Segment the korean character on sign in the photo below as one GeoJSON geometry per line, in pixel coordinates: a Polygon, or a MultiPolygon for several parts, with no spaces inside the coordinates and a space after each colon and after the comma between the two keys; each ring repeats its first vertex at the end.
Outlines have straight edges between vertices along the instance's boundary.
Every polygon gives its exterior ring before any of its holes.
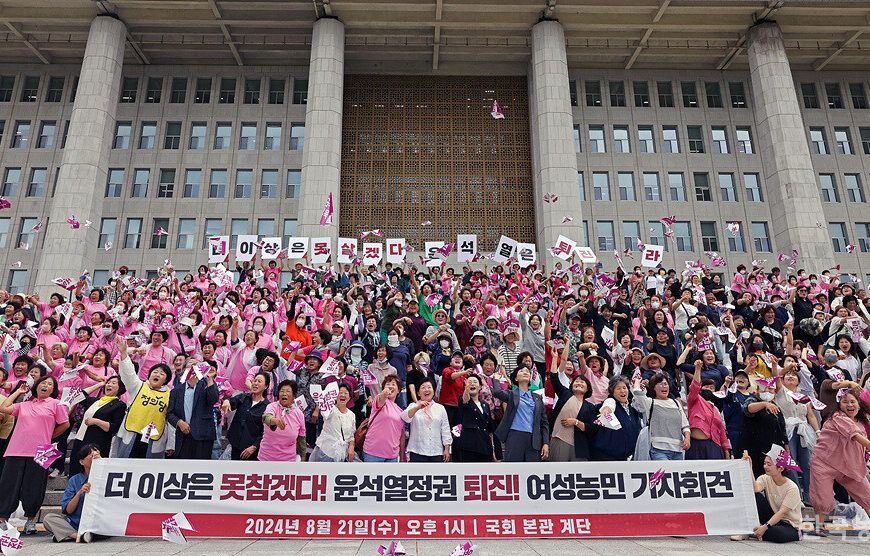
{"type": "Polygon", "coordinates": [[[732,488],[731,474],[727,471],[708,471],[703,473],[706,487],[711,498],[731,498],[735,496],[732,488]]]}
{"type": "Polygon", "coordinates": [[[579,473],[575,475],[575,481],[577,489],[577,498],[580,500],[596,500],[601,498],[599,477],[584,477],[579,473]]]}
{"type": "Polygon", "coordinates": [[[434,493],[434,501],[458,501],[458,495],[456,479],[457,479],[455,475],[437,475],[432,478],[432,486],[434,493]]]}
{"type": "Polygon", "coordinates": [[[375,521],[374,525],[374,529],[378,534],[386,536],[387,535],[394,535],[398,533],[398,525],[396,520],[379,519],[375,521]]]}
{"type": "Polygon", "coordinates": [[[346,241],[339,244],[340,253],[343,257],[352,258],[356,256],[356,252],[357,246],[356,241],[346,241]]]}
{"type": "Polygon", "coordinates": [[[221,490],[220,500],[234,499],[237,500],[245,500],[244,495],[246,480],[246,476],[243,474],[223,474],[221,480],[220,492],[221,490]]]}
{"type": "Polygon", "coordinates": [[[296,478],[295,500],[302,500],[324,501],[326,498],[326,477],[323,475],[316,475],[310,476],[304,475],[298,475],[296,478]]]}
{"type": "Polygon", "coordinates": [[[457,237],[456,247],[457,245],[457,259],[459,263],[472,261],[478,250],[478,242],[476,234],[459,234],[457,237]]]}
{"type": "Polygon", "coordinates": [[[247,476],[246,489],[246,500],[250,500],[265,501],[269,500],[269,490],[270,475],[251,474],[247,476]]]}
{"type": "Polygon", "coordinates": [[[456,518],[454,519],[449,519],[445,521],[445,533],[453,535],[465,535],[465,523],[464,519],[460,518],[456,518]]]}
{"type": "Polygon", "coordinates": [[[519,475],[492,475],[488,477],[487,486],[490,493],[490,500],[508,501],[512,500],[515,501],[519,500],[519,475]]]}
{"type": "Polygon", "coordinates": [[[353,522],[353,529],[355,535],[369,535],[369,524],[368,520],[364,519],[358,519],[353,522]]]}
{"type": "Polygon", "coordinates": [[[510,535],[512,536],[516,534],[516,522],[514,518],[504,518],[500,520],[500,527],[502,535],[510,535]]]}
{"type": "Polygon", "coordinates": [[[262,243],[262,259],[275,259],[281,250],[281,237],[269,237],[267,238],[263,238],[262,243]]]}
{"type": "Polygon", "coordinates": [[[114,497],[129,498],[129,491],[132,479],[132,473],[128,472],[124,473],[110,472],[107,476],[106,482],[105,497],[114,497]]]}
{"type": "Polygon", "coordinates": [[[556,474],[551,482],[553,493],[553,499],[563,501],[567,501],[576,499],[577,495],[575,484],[575,476],[572,474],[556,474]]]}
{"type": "Polygon", "coordinates": [[[331,525],[331,520],[327,519],[319,519],[316,524],[317,530],[317,535],[323,536],[332,534],[331,525]]]}
{"type": "Polygon", "coordinates": [[[384,478],[384,497],[385,501],[408,501],[407,481],[407,477],[391,475],[384,478]]]}
{"type": "Polygon", "coordinates": [[[421,534],[422,524],[419,520],[413,519],[409,519],[406,523],[404,532],[408,535],[417,535],[421,534]]]}
{"type": "MultiPolygon", "coordinates": [[[[204,482],[208,486],[211,481],[211,475],[206,473],[197,473],[193,474],[185,473],[171,473],[168,476],[163,489],[163,498],[167,500],[183,500],[188,498],[191,485],[195,477],[197,485],[204,482]]],[[[198,498],[208,500],[210,496],[200,497],[198,498]]]]}
{"type": "Polygon", "coordinates": [[[506,258],[510,258],[514,250],[514,246],[508,243],[501,243],[498,247],[498,252],[501,256],[506,258]]]}
{"type": "Polygon", "coordinates": [[[329,254],[329,244],[324,242],[318,242],[313,243],[313,252],[314,256],[324,256],[329,254]]]}
{"type": "Polygon", "coordinates": [[[334,481],[335,485],[333,491],[333,495],[336,502],[353,502],[358,500],[358,494],[357,477],[353,475],[337,475],[334,481]]]}
{"type": "Polygon", "coordinates": [[[500,521],[499,519],[486,519],[484,523],[484,528],[487,534],[497,536],[501,534],[500,521]]]}
{"type": "Polygon", "coordinates": [[[560,534],[577,535],[586,535],[591,533],[589,520],[584,518],[562,518],[560,521],[561,527],[560,534]]]}
{"type": "Polygon", "coordinates": [[[469,501],[483,501],[488,500],[488,492],[485,486],[486,475],[466,475],[464,478],[464,485],[465,495],[464,500],[469,501]]]}
{"type": "Polygon", "coordinates": [[[270,492],[270,500],[286,501],[287,500],[295,500],[295,477],[291,475],[267,475],[269,482],[263,486],[270,492]]]}
{"type": "Polygon", "coordinates": [[[603,473],[600,477],[602,491],[604,499],[626,499],[624,479],[623,474],[613,473],[603,473]]]}
{"type": "Polygon", "coordinates": [[[701,472],[684,471],[677,474],[677,479],[675,483],[675,494],[677,498],[707,498],[706,487],[701,472]]]}
{"type": "Polygon", "coordinates": [[[432,488],[432,476],[428,475],[410,475],[408,478],[408,500],[416,502],[429,501],[433,499],[432,488]]]}
{"type": "Polygon", "coordinates": [[[378,501],[383,501],[383,476],[374,476],[365,475],[359,486],[359,497],[365,497],[372,498],[378,501]]]}
{"type": "Polygon", "coordinates": [[[427,519],[423,521],[423,533],[430,536],[437,533],[437,522],[431,519],[427,519]]]}
{"type": "Polygon", "coordinates": [[[141,498],[154,498],[158,500],[162,498],[162,488],[165,479],[163,473],[154,474],[146,473],[141,475],[138,482],[137,495],[141,498]]]}
{"type": "Polygon", "coordinates": [[[533,518],[525,518],[522,520],[523,534],[526,535],[531,535],[536,536],[539,534],[538,527],[538,523],[537,519],[533,518]]]}
{"type": "Polygon", "coordinates": [[[288,246],[288,258],[294,259],[303,258],[308,249],[308,238],[290,238],[288,246]]]}
{"type": "Polygon", "coordinates": [[[541,535],[553,535],[553,520],[550,518],[539,518],[538,523],[539,531],[541,535]]]}
{"type": "Polygon", "coordinates": [[[285,533],[288,535],[297,535],[299,532],[299,519],[286,519],[285,522],[285,533]]]}
{"type": "Polygon", "coordinates": [[[541,499],[550,500],[552,495],[551,490],[550,477],[549,473],[542,476],[532,474],[527,477],[527,492],[530,499],[535,500],[541,499]]]}

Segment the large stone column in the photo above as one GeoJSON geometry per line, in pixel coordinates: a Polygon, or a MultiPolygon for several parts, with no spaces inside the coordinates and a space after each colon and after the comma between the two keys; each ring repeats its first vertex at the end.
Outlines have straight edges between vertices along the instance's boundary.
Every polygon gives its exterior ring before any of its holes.
{"type": "Polygon", "coordinates": [[[541,21],[532,28],[532,55],[529,73],[530,126],[537,245],[540,260],[546,262],[548,268],[552,268],[555,259],[549,251],[560,234],[570,238],[582,245],[583,239],[581,205],[577,181],[577,160],[573,140],[573,117],[571,108],[565,37],[561,24],[556,21],[541,21]],[[548,192],[558,196],[557,203],[546,203],[543,199],[548,192]],[[565,216],[573,217],[573,222],[562,223],[565,216]]]}
{"type": "Polygon", "coordinates": [[[344,24],[337,19],[323,18],[314,23],[310,60],[308,92],[305,126],[305,142],[303,152],[298,235],[304,237],[320,237],[331,236],[334,240],[338,237],[340,202],[340,182],[343,100],[344,46],[344,24]],[[330,192],[332,193],[335,211],[332,225],[320,226],[319,221],[330,192]]]}
{"type": "Polygon", "coordinates": [[[55,193],[51,206],[44,244],[39,260],[36,284],[37,291],[44,296],[58,288],[51,281],[58,277],[77,278],[83,270],[93,271],[107,174],[108,157],[114,131],[125,45],[125,24],[112,16],[99,16],[92,22],[81,68],[78,86],[55,193]],[[72,230],[65,220],[73,214],[83,225],[77,230],[72,230]],[[84,225],[86,219],[94,224],[87,229],[84,225]]]}
{"type": "Polygon", "coordinates": [[[831,268],[834,263],[832,244],[828,235],[822,204],[789,63],[786,54],[780,28],[775,22],[764,22],[751,28],[748,37],[748,50],[755,116],[771,215],[770,225],[775,250],[788,253],[793,249],[799,250],[802,261],[813,260],[813,268],[831,268]],[[824,227],[820,229],[815,222],[821,223],[824,227]]]}

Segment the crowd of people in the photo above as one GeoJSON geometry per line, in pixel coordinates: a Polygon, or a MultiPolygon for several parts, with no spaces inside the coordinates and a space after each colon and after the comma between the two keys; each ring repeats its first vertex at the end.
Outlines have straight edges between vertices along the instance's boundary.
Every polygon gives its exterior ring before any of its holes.
{"type": "Polygon", "coordinates": [[[0,520],[8,519],[21,502],[26,517],[25,534],[33,533],[48,479],[65,470],[62,456],[47,470],[34,461],[37,445],[55,442],[69,457],[70,486],[63,500],[68,527],[54,526],[56,541],[74,536],[91,460],[96,457],[332,462],[498,462],[747,459],[753,470],[761,522],[755,536],[778,543],[797,539],[803,504],[812,504],[818,517],[817,534],[826,536],[825,519],[839,501],[853,500],[870,512],[870,494],[865,455],[870,446],[870,296],[856,279],[845,283],[834,269],[812,274],[803,270],[739,266],[730,281],[704,265],[690,264],[680,271],[637,267],[605,274],[600,267],[541,268],[512,265],[455,270],[447,265],[418,269],[412,266],[313,268],[303,262],[281,259],[237,264],[234,274],[222,266],[200,266],[195,274],[178,275],[167,261],[155,280],[141,280],[121,266],[105,287],[94,287],[87,276],[45,299],[0,291],[3,368],[0,377],[0,520]],[[293,278],[281,288],[282,270],[293,278]]]}

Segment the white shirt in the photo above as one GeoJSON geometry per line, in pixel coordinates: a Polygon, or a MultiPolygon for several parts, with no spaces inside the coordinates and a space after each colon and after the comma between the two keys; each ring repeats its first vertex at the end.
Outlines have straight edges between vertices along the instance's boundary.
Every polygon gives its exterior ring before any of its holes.
{"type": "Polygon", "coordinates": [[[347,451],[349,444],[354,438],[356,421],[355,414],[349,410],[342,414],[337,408],[334,408],[325,420],[320,434],[317,439],[316,444],[324,454],[335,461],[344,461],[347,455],[347,451]]]}
{"type": "Polygon", "coordinates": [[[410,434],[408,442],[408,450],[419,455],[430,456],[442,455],[444,446],[448,446],[452,444],[451,432],[447,414],[443,405],[434,402],[428,407],[417,411],[412,418],[408,413],[418,404],[412,403],[402,414],[402,418],[406,423],[410,423],[410,434]]]}

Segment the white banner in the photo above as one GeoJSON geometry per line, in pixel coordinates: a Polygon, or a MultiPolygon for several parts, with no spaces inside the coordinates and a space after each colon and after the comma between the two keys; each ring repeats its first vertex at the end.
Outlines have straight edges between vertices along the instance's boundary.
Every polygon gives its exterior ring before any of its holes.
{"type": "Polygon", "coordinates": [[[531,243],[518,243],[517,246],[516,255],[518,265],[522,268],[526,268],[536,263],[536,245],[531,243]]]}
{"type": "Polygon", "coordinates": [[[292,237],[288,239],[287,252],[287,259],[303,259],[308,250],[309,238],[307,237],[292,237]]]}
{"type": "Polygon", "coordinates": [[[238,236],[235,258],[236,262],[243,262],[252,260],[256,254],[257,249],[256,244],[259,240],[257,235],[244,234],[238,236]]]}
{"type": "Polygon", "coordinates": [[[442,241],[426,241],[424,245],[425,255],[425,259],[441,259],[445,258],[437,251],[443,247],[447,244],[442,241]]]}
{"type": "Polygon", "coordinates": [[[502,235],[493,254],[493,260],[498,263],[501,264],[505,263],[509,258],[513,257],[516,249],[517,243],[516,241],[506,236],[502,235]]]}
{"type": "Polygon", "coordinates": [[[405,238],[386,239],[386,262],[396,265],[396,264],[400,265],[405,262],[406,254],[406,250],[405,248],[406,242],[405,238]]]}
{"type": "Polygon", "coordinates": [[[457,237],[456,252],[457,250],[457,260],[459,263],[472,261],[478,250],[478,239],[476,234],[459,234],[457,237]]]}
{"type": "Polygon", "coordinates": [[[323,264],[329,261],[331,253],[331,239],[328,237],[323,237],[321,238],[311,238],[310,262],[313,264],[323,264]]]}
{"type": "Polygon", "coordinates": [[[229,252],[229,236],[213,236],[208,238],[209,254],[209,258],[208,260],[209,264],[220,263],[225,261],[229,252]]]}
{"type": "Polygon", "coordinates": [[[379,243],[364,243],[363,245],[362,262],[364,266],[378,265],[381,261],[383,257],[383,244],[379,243]]]}
{"type": "Polygon", "coordinates": [[[579,259],[584,263],[594,263],[597,261],[597,257],[594,251],[589,247],[581,246],[577,246],[575,249],[579,259]]]}
{"type": "Polygon", "coordinates": [[[642,256],[641,262],[643,267],[657,267],[662,261],[663,257],[664,247],[650,244],[646,244],[642,256]]]}
{"type": "Polygon", "coordinates": [[[112,536],[161,536],[161,521],[181,511],[194,529],[187,537],[262,538],[522,538],[561,538],[749,534],[758,523],[750,466],[741,460],[607,462],[463,464],[384,464],[158,460],[104,458],[94,462],[89,479],[91,489],[85,500],[79,531],[112,536]]]}
{"type": "Polygon", "coordinates": [[[350,264],[357,256],[358,239],[354,238],[338,238],[337,262],[343,264],[350,264]]]}
{"type": "Polygon", "coordinates": [[[282,237],[265,237],[262,239],[261,258],[264,260],[269,260],[276,259],[282,248],[282,237]]]}
{"type": "Polygon", "coordinates": [[[554,248],[554,255],[563,260],[569,260],[577,246],[576,242],[562,235],[557,238],[554,248]]]}

